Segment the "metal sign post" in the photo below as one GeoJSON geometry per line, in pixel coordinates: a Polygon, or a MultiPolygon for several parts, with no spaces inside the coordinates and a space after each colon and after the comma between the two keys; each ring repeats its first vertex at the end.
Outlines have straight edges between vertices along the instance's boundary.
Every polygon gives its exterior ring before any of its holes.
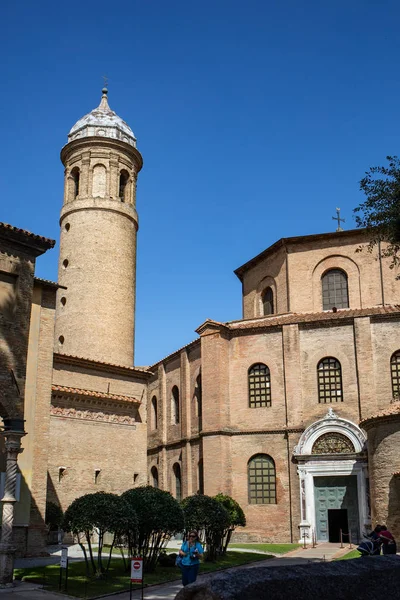
{"type": "Polygon", "coordinates": [[[61,551],[60,566],[59,588],[59,591],[61,591],[62,583],[62,572],[64,568],[65,570],[65,591],[67,591],[68,579],[68,549],[67,547],[63,547],[61,551]]]}
{"type": "Polygon", "coordinates": [[[131,567],[130,590],[130,600],[132,599],[132,583],[141,583],[142,596],[142,600],[143,600],[144,588],[143,565],[143,557],[135,557],[131,559],[131,567]]]}

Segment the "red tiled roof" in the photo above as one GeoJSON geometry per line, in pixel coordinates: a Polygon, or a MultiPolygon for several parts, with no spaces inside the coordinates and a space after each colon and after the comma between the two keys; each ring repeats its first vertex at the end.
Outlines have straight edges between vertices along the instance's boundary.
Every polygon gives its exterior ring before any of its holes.
{"type": "Polygon", "coordinates": [[[366,418],[360,422],[360,426],[364,427],[367,425],[372,424],[375,420],[384,419],[385,417],[389,417],[399,415],[400,417],[400,401],[395,401],[385,408],[373,415],[366,418]]]}
{"type": "Polygon", "coordinates": [[[126,371],[135,374],[136,372],[151,375],[150,367],[133,367],[115,364],[91,359],[62,353],[54,353],[55,362],[58,360],[65,363],[72,362],[86,364],[91,367],[96,367],[96,365],[103,367],[110,367],[110,369],[116,369],[126,371]]]}
{"type": "Polygon", "coordinates": [[[53,287],[51,288],[59,289],[57,288],[68,289],[64,286],[62,286],[55,282],[41,278],[37,277],[34,277],[34,281],[44,285],[48,287],[53,287]]]}
{"type": "Polygon", "coordinates": [[[81,389],[77,388],[66,387],[66,386],[52,385],[52,391],[57,393],[66,394],[64,395],[70,394],[78,396],[82,396],[96,398],[118,401],[135,403],[136,404],[140,404],[142,401],[130,396],[120,395],[81,389]]]}
{"type": "Polygon", "coordinates": [[[224,323],[224,326],[231,330],[242,329],[249,329],[278,326],[287,324],[308,323],[319,321],[325,321],[336,320],[366,316],[400,314],[400,305],[388,305],[386,306],[377,306],[368,308],[350,309],[338,309],[337,312],[328,311],[313,313],[290,313],[279,315],[273,315],[266,317],[262,317],[244,320],[234,321],[224,323]]]}
{"type": "Polygon", "coordinates": [[[33,241],[40,242],[49,248],[53,248],[56,242],[52,239],[41,236],[20,228],[11,225],[0,221],[0,228],[7,232],[16,234],[24,237],[29,238],[33,241]]]}

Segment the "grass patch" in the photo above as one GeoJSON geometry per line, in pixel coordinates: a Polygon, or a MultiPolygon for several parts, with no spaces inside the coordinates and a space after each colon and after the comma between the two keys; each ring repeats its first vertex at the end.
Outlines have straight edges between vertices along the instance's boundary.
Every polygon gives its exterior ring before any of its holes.
{"type": "Polygon", "coordinates": [[[230,544],[229,548],[232,549],[238,548],[243,549],[249,549],[256,550],[262,552],[278,554],[284,554],[291,551],[301,547],[301,544],[279,544],[257,543],[248,543],[250,544],[242,543],[238,543],[236,544],[230,544]]]}
{"type": "MultiPolygon", "coordinates": [[[[82,598],[88,598],[120,591],[129,590],[129,574],[124,569],[122,559],[114,558],[111,562],[111,566],[107,578],[103,580],[86,579],[85,562],[70,562],[68,572],[68,594],[74,596],[82,598]]],[[[42,584],[46,590],[58,591],[59,579],[59,565],[49,565],[45,567],[35,567],[15,570],[15,578],[42,584]]],[[[226,556],[222,558],[216,563],[202,563],[200,569],[201,573],[208,573],[222,569],[238,566],[251,562],[273,558],[260,553],[240,552],[228,552],[226,556]]],[[[158,566],[154,573],[145,574],[145,584],[156,584],[180,579],[180,570],[175,567],[164,567],[158,566]]],[[[134,584],[133,589],[141,587],[134,584]]]]}
{"type": "Polygon", "coordinates": [[[355,549],[336,559],[335,560],[335,561],[352,559],[356,558],[360,558],[360,554],[358,550],[355,549]]]}

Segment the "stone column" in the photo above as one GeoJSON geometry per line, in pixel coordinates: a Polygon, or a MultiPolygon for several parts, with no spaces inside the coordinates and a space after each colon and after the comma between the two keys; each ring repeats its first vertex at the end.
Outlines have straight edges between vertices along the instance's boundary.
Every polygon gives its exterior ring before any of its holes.
{"type": "Polygon", "coordinates": [[[12,543],[12,539],[14,516],[14,505],[16,501],[15,495],[17,475],[17,462],[18,454],[22,452],[21,443],[21,438],[25,435],[24,431],[19,430],[7,429],[6,420],[5,421],[5,429],[0,435],[5,436],[5,446],[7,455],[6,462],[5,492],[2,501],[3,505],[2,514],[2,524],[0,546],[0,586],[12,586],[13,578],[14,558],[16,549],[12,543]]]}

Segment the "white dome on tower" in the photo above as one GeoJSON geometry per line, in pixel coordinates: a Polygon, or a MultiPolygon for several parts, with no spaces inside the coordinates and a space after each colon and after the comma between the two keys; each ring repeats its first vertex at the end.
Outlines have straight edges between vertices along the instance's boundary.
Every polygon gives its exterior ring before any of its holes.
{"type": "Polygon", "coordinates": [[[79,119],[75,125],[71,129],[68,135],[68,142],[81,138],[90,137],[103,137],[116,139],[128,143],[136,148],[136,139],[133,132],[126,122],[121,119],[115,112],[109,108],[107,96],[108,92],[107,88],[103,88],[102,93],[102,98],[99,106],[86,115],[79,119]]]}

